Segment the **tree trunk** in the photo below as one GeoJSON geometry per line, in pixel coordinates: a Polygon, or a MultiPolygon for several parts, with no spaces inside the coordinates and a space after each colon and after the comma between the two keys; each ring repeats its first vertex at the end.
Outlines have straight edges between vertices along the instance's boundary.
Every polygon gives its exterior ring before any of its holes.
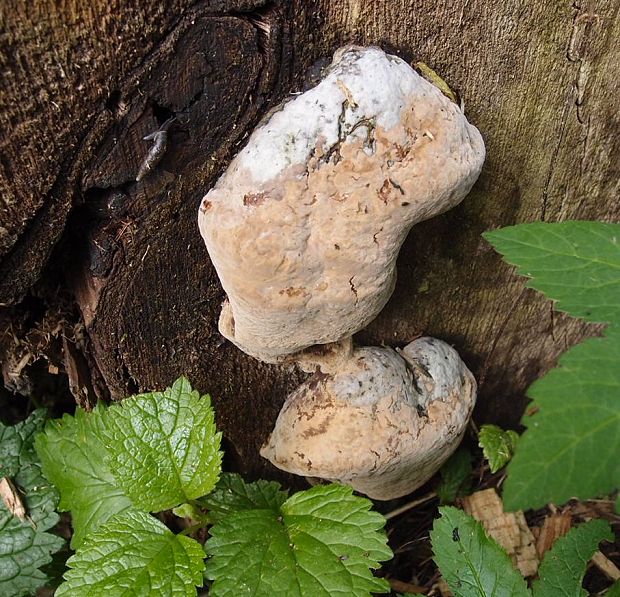
{"type": "Polygon", "coordinates": [[[458,208],[414,228],[400,253],[397,290],[380,316],[355,339],[362,344],[400,345],[423,333],[453,342],[480,382],[476,420],[515,426],[523,410],[527,385],[554,365],[559,354],[593,329],[553,312],[551,304],[525,287],[480,236],[486,230],[525,221],[579,219],[618,220],[620,132],[618,106],[620,57],[620,0],[572,2],[477,0],[431,3],[418,0],[229,0],[122,3],[95,0],[89,3],[3,2],[0,46],[3,74],[0,122],[3,132],[0,151],[0,296],[4,374],[9,383],[41,355],[67,373],[77,402],[87,406],[99,398],[119,399],[132,392],[164,387],[184,373],[196,388],[210,393],[236,467],[250,475],[274,476],[274,470],[257,455],[288,392],[304,378],[295,368],[261,365],[220,338],[216,325],[223,293],[196,226],[198,204],[261,117],[287,94],[301,88],[305,71],[345,43],[376,44],[410,61],[423,61],[437,71],[463,97],[467,116],[483,133],[488,155],[482,175],[469,196],[458,208]],[[136,174],[151,145],[142,138],[157,129],[172,116],[165,156],[147,177],[136,183],[136,174]]]}

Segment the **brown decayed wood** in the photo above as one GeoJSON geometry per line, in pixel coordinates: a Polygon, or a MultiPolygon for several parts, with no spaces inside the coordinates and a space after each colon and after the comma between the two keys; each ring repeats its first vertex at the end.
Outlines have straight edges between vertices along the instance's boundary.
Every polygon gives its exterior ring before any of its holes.
{"type": "Polygon", "coordinates": [[[476,492],[462,499],[463,510],[481,523],[490,537],[500,545],[512,559],[513,563],[523,576],[528,577],[535,575],[538,569],[539,560],[537,555],[534,536],[528,526],[522,511],[510,512],[504,512],[502,499],[497,495],[495,488],[491,488],[476,492]]]}
{"type": "Polygon", "coordinates": [[[303,72],[344,42],[373,43],[434,68],[464,98],[467,117],[482,131],[489,152],[482,176],[462,206],[414,228],[400,253],[398,286],[386,309],[357,339],[364,343],[404,344],[423,332],[453,343],[481,383],[477,420],[515,426],[523,409],[525,387],[554,364],[559,354],[585,334],[586,327],[552,312],[551,305],[524,286],[479,235],[488,229],[524,221],[581,218],[619,220],[620,115],[617,110],[620,24],[618,0],[550,5],[542,0],[526,3],[480,0],[430,3],[419,0],[327,0],[134,3],[36,3],[15,0],[1,4],[0,59],[3,75],[0,102],[0,302],[15,302],[39,279],[65,268],[66,277],[55,284],[74,290],[85,322],[85,357],[97,394],[118,398],[135,389],[161,388],[184,372],[199,389],[212,393],[219,422],[248,473],[265,472],[256,450],[270,430],[286,393],[302,379],[294,370],[261,365],[220,340],[215,328],[222,292],[197,230],[196,211],[200,200],[260,117],[290,91],[300,88],[303,72]],[[166,153],[154,172],[138,183],[133,179],[151,144],[142,139],[174,114],[166,153]]]}

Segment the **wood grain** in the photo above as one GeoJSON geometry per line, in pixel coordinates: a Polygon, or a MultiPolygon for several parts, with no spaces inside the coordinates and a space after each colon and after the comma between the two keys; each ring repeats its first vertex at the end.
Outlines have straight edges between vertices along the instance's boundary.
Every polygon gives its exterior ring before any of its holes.
{"type": "MultiPolygon", "coordinates": [[[[53,310],[58,291],[73,293],[86,329],[85,356],[96,395],[117,399],[131,391],[163,387],[184,372],[198,388],[211,393],[236,466],[251,475],[275,474],[256,453],[270,429],[286,393],[303,379],[297,370],[260,365],[220,339],[215,326],[223,293],[195,225],[197,205],[260,118],[291,91],[299,90],[306,70],[344,43],[377,44],[407,59],[426,62],[460,93],[469,119],[482,131],[489,152],[482,176],[463,204],[445,215],[414,227],[400,255],[398,286],[387,308],[356,340],[400,346],[420,334],[435,335],[454,344],[480,381],[478,421],[514,427],[524,409],[526,387],[555,363],[560,352],[595,330],[553,312],[551,304],[525,287],[479,235],[486,230],[519,222],[579,218],[619,221],[620,117],[618,105],[620,56],[620,0],[572,2],[462,0],[436,4],[414,0],[302,0],[136,3],[103,2],[73,3],[11,1],[0,8],[0,57],[3,73],[0,101],[0,303],[10,304],[35,295],[53,310]],[[174,115],[165,156],[154,172],[138,184],[134,177],[150,145],[142,139],[174,115]]],[[[1,321],[10,321],[12,310],[25,308],[7,307],[1,321]]]]}

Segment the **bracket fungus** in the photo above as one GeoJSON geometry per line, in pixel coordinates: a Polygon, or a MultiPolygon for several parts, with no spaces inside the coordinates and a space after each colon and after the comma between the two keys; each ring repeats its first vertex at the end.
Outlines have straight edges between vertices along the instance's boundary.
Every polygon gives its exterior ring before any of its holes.
{"type": "Polygon", "coordinates": [[[383,347],[352,348],[351,337],[379,314],[394,290],[398,252],[411,227],[458,204],[470,190],[481,170],[485,155],[482,137],[456,104],[399,58],[372,47],[349,46],[338,50],[318,85],[282,104],[258,125],[243,148],[201,203],[198,217],[200,230],[227,297],[219,318],[219,331],[248,355],[269,363],[293,362],[314,375],[287,398],[272,433],[260,453],[278,467],[293,473],[341,481],[376,499],[389,499],[408,494],[430,478],[459,444],[475,402],[476,386],[473,376],[451,346],[431,338],[419,338],[399,352],[383,347]]]}
{"type": "Polygon", "coordinates": [[[297,474],[345,483],[375,499],[386,500],[406,495],[427,481],[440,467],[460,443],[475,402],[476,386],[474,378],[454,349],[442,341],[432,338],[419,338],[398,353],[390,348],[376,347],[357,348],[346,363],[335,373],[327,374],[317,371],[311,378],[288,397],[279,415],[274,430],[260,453],[279,468],[297,474]]]}
{"type": "Polygon", "coordinates": [[[398,57],[388,55],[378,48],[349,46],[336,52],[320,84],[283,104],[255,129],[248,142],[203,200],[199,212],[199,227],[228,299],[223,307],[219,322],[220,332],[243,351],[265,362],[282,362],[306,347],[340,341],[363,328],[380,312],[394,290],[397,254],[411,226],[450,209],[464,198],[480,173],[486,151],[479,131],[467,121],[460,108],[398,57]]]}

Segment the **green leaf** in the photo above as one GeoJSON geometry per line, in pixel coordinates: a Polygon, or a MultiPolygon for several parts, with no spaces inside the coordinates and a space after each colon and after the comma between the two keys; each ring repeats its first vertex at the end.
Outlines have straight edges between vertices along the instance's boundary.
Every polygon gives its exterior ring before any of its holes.
{"type": "Polygon", "coordinates": [[[17,473],[19,469],[20,458],[29,462],[38,462],[34,452],[33,441],[34,435],[42,429],[46,414],[45,409],[37,409],[31,413],[27,419],[13,426],[6,426],[0,422],[0,477],[14,477],[17,473]]]}
{"type": "Polygon", "coordinates": [[[187,597],[196,596],[196,586],[201,586],[204,567],[204,552],[199,543],[188,537],[176,536],[160,522],[148,514],[137,510],[131,510],[116,515],[98,528],[96,532],[88,536],[75,555],[68,560],[69,569],[64,575],[65,581],[55,593],[56,597],[108,597],[113,595],[187,597]]]}
{"type": "Polygon", "coordinates": [[[217,521],[231,513],[244,510],[257,509],[269,509],[279,513],[280,508],[288,496],[288,492],[282,491],[278,483],[261,480],[254,483],[245,483],[239,474],[223,473],[214,491],[199,500],[200,505],[209,511],[210,520],[217,521]]]}
{"type": "Polygon", "coordinates": [[[573,497],[586,498],[609,493],[620,485],[620,461],[617,457],[620,447],[620,225],[597,222],[564,222],[556,224],[534,223],[505,228],[485,235],[510,263],[517,264],[519,273],[533,277],[527,285],[541,291],[557,302],[557,308],[590,321],[611,323],[604,338],[592,338],[571,349],[561,357],[558,367],[533,384],[528,392],[538,412],[530,418],[525,416],[523,422],[529,429],[521,436],[515,455],[508,465],[508,478],[504,487],[504,504],[509,510],[536,508],[549,502],[562,503],[573,497]]]}
{"type": "Polygon", "coordinates": [[[609,330],[607,338],[592,338],[572,348],[560,358],[559,367],[550,371],[545,377],[535,382],[528,391],[539,411],[532,416],[523,418],[523,424],[529,428],[521,437],[515,455],[509,464],[503,495],[505,507],[512,510],[540,507],[550,502],[561,504],[573,497],[584,498],[608,494],[620,485],[620,350],[620,333],[616,330],[609,330]]]}
{"type": "Polygon", "coordinates": [[[193,391],[187,379],[182,377],[164,391],[141,394],[127,399],[108,408],[104,413],[102,435],[109,457],[107,463],[115,476],[118,484],[138,508],[148,511],[159,511],[171,508],[209,493],[214,488],[220,474],[222,454],[219,450],[221,434],[216,432],[214,415],[209,396],[199,396],[198,392],[193,391]]]}
{"type": "Polygon", "coordinates": [[[39,410],[33,412],[27,420],[12,427],[5,426],[0,423],[1,451],[4,465],[3,472],[10,473],[26,511],[27,518],[22,520],[9,511],[4,502],[0,499],[0,594],[4,597],[17,597],[25,595],[31,595],[48,580],[48,576],[39,569],[52,561],[51,555],[59,550],[64,543],[63,539],[46,532],[58,522],[58,516],[55,511],[58,501],[58,493],[42,474],[40,464],[32,447],[34,434],[42,428],[45,411],[39,410]]]}
{"type": "Polygon", "coordinates": [[[65,511],[71,510],[74,533],[70,544],[74,549],[81,544],[86,536],[114,515],[131,507],[131,501],[118,486],[116,480],[105,463],[107,452],[100,440],[101,414],[100,407],[89,413],[78,408],[74,417],[66,415],[61,419],[48,422],[45,431],[36,438],[35,446],[41,460],[46,477],[53,482],[60,492],[61,497],[59,509],[65,511]]]}
{"type": "Polygon", "coordinates": [[[199,523],[204,526],[212,524],[212,520],[207,513],[204,513],[198,506],[193,503],[184,503],[172,509],[173,514],[178,517],[190,519],[199,523]]]}
{"type": "Polygon", "coordinates": [[[479,434],[479,445],[482,449],[485,457],[489,462],[491,472],[495,473],[509,462],[513,455],[519,437],[517,433],[511,430],[505,431],[495,425],[488,424],[481,427],[479,434]]]}
{"type": "Polygon", "coordinates": [[[620,322],[620,224],[579,221],[568,221],[560,223],[545,223],[539,222],[503,228],[483,235],[505,259],[509,263],[517,266],[519,274],[532,278],[527,285],[544,293],[548,298],[557,301],[556,309],[592,322],[620,322]]]}
{"type": "Polygon", "coordinates": [[[598,548],[598,544],[603,540],[612,541],[614,537],[609,524],[603,520],[593,520],[577,527],[572,528],[566,536],[559,538],[547,553],[539,569],[539,579],[533,583],[533,597],[587,597],[588,593],[581,586],[588,562],[598,548]]]}
{"type": "Polygon", "coordinates": [[[464,447],[460,447],[444,464],[440,470],[441,480],[436,490],[437,495],[440,499],[441,504],[452,503],[458,497],[466,494],[470,491],[472,470],[471,461],[471,455],[468,449],[464,447]]]}
{"type": "Polygon", "coordinates": [[[311,595],[315,597],[341,596],[345,597],[369,597],[371,592],[380,593],[389,592],[389,585],[385,580],[374,577],[369,569],[379,568],[379,562],[393,557],[382,529],[385,519],[379,514],[370,510],[372,504],[370,500],[352,495],[351,488],[334,484],[320,486],[295,494],[283,503],[278,512],[269,507],[255,510],[243,510],[231,513],[211,528],[211,536],[206,545],[207,553],[211,556],[207,563],[207,578],[214,580],[209,597],[299,597],[311,595]]]}
{"type": "Polygon", "coordinates": [[[520,572],[515,570],[509,557],[499,545],[487,536],[481,524],[460,510],[453,507],[440,507],[441,518],[435,521],[431,536],[434,559],[455,597],[523,597],[531,595],[520,572]]]}

